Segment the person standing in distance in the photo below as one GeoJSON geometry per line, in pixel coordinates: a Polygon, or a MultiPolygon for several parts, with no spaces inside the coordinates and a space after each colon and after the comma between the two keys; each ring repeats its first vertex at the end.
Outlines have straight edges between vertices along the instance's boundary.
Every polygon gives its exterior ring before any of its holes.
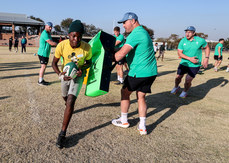
{"type": "Polygon", "coordinates": [[[164,43],[160,46],[159,51],[159,55],[157,59],[158,61],[161,55],[162,58],[161,59],[162,62],[164,58],[165,46],[165,42],[162,42],[164,43]]]}
{"type": "MultiPolygon", "coordinates": [[[[125,39],[124,41],[124,37],[121,33],[120,35],[120,29],[117,25],[114,29],[114,37],[116,37],[115,50],[116,51],[120,50],[120,48],[124,45],[125,39]]],[[[123,67],[125,60],[125,56],[122,60],[118,61],[117,66],[116,64],[117,76],[118,83],[116,83],[117,85],[122,84],[123,84],[124,79],[123,78],[123,67]]]]}
{"type": "Polygon", "coordinates": [[[39,72],[39,76],[38,85],[45,86],[49,84],[49,83],[44,80],[44,75],[47,65],[49,61],[49,58],[51,50],[51,46],[55,46],[58,44],[54,42],[53,43],[51,36],[51,32],[53,25],[51,22],[47,22],[45,26],[45,28],[40,37],[40,45],[38,51],[38,57],[40,61],[41,67],[39,72]]]}
{"type": "Polygon", "coordinates": [[[26,48],[27,40],[23,35],[21,41],[21,46],[22,50],[21,48],[21,53],[25,52],[26,54],[26,48]]]}
{"type": "Polygon", "coordinates": [[[180,86],[179,85],[185,73],[186,74],[187,73],[185,80],[184,86],[184,90],[182,92],[179,97],[184,98],[187,96],[187,92],[190,88],[193,80],[198,72],[200,68],[202,59],[202,48],[205,48],[205,57],[203,60],[203,68],[207,68],[209,60],[210,53],[210,49],[207,43],[204,39],[194,35],[196,30],[194,26],[189,26],[185,31],[185,37],[179,42],[178,49],[178,56],[182,58],[177,71],[177,75],[175,79],[175,86],[172,90],[171,92],[172,94],[176,94],[180,88],[180,86]]]}
{"type": "Polygon", "coordinates": [[[155,54],[155,56],[158,50],[158,43],[156,42],[154,46],[154,50],[155,54]]]}
{"type": "Polygon", "coordinates": [[[124,81],[124,84],[121,90],[121,117],[117,119],[112,119],[112,124],[116,126],[125,128],[129,127],[128,119],[127,118],[130,105],[130,96],[133,91],[136,91],[136,94],[138,102],[138,109],[140,122],[138,126],[138,130],[142,136],[147,134],[146,125],[146,121],[147,105],[145,99],[146,93],[151,93],[151,86],[156,78],[157,74],[157,65],[154,53],[154,49],[152,41],[148,33],[139,23],[138,18],[136,14],[132,12],[129,12],[124,15],[123,19],[117,23],[123,23],[123,27],[125,28],[126,33],[130,33],[126,39],[126,41],[124,45],[119,51],[115,53],[115,57],[116,61],[119,61],[126,56],[127,61],[129,68],[129,72],[124,81]]]}
{"type": "Polygon", "coordinates": [[[217,72],[219,67],[222,62],[223,56],[222,57],[222,52],[223,48],[224,40],[222,37],[220,40],[219,38],[219,42],[216,46],[215,49],[214,58],[215,62],[214,67],[215,72],[217,72]]]}
{"type": "Polygon", "coordinates": [[[9,51],[11,51],[13,43],[13,39],[12,35],[9,39],[9,51]]]}
{"type": "Polygon", "coordinates": [[[92,63],[91,59],[92,55],[92,50],[90,45],[82,40],[82,36],[84,32],[84,26],[81,22],[80,20],[75,20],[70,25],[68,34],[69,38],[64,40],[57,45],[54,58],[53,59],[52,66],[54,70],[59,76],[59,78],[61,81],[62,96],[65,102],[66,106],[64,113],[64,117],[61,130],[60,132],[56,143],[57,147],[62,148],[64,147],[65,141],[66,132],[72,116],[74,108],[75,102],[78,96],[82,86],[84,78],[86,75],[86,69],[90,67],[92,63]],[[63,57],[64,65],[64,66],[68,63],[73,61],[74,63],[75,61],[79,70],[75,79],[73,79],[69,76],[65,76],[65,72],[61,72],[59,69],[57,64],[61,56],[63,57]]]}

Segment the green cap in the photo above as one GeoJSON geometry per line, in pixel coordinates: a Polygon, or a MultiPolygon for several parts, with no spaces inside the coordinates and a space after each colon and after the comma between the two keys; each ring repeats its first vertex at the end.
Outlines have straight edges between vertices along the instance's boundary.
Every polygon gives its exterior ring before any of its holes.
{"type": "Polygon", "coordinates": [[[81,22],[80,20],[76,20],[74,21],[70,24],[68,33],[75,32],[79,32],[83,34],[84,32],[84,26],[81,22]]]}

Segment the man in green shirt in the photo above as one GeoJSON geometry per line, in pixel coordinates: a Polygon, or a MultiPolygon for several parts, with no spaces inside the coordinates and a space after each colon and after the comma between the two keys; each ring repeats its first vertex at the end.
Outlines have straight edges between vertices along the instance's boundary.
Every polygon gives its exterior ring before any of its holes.
{"type": "Polygon", "coordinates": [[[217,72],[219,67],[221,63],[223,58],[222,53],[223,48],[224,40],[222,37],[220,40],[219,38],[219,42],[216,46],[215,49],[214,58],[215,62],[214,67],[215,72],[217,72]]]}
{"type": "MultiPolygon", "coordinates": [[[[124,45],[125,39],[124,41],[124,37],[121,33],[120,35],[120,29],[117,25],[114,29],[114,37],[116,37],[115,50],[116,51],[117,51],[124,45]]],[[[123,84],[123,66],[125,62],[125,56],[122,60],[118,61],[117,66],[116,64],[117,76],[118,83],[115,84],[119,85],[117,84],[123,84]]]]}
{"type": "Polygon", "coordinates": [[[182,39],[179,43],[178,48],[178,54],[181,59],[177,72],[177,75],[175,79],[175,86],[170,93],[175,94],[179,91],[180,88],[179,85],[185,73],[186,74],[187,73],[184,85],[184,89],[180,95],[179,97],[184,98],[187,96],[187,92],[191,86],[191,83],[195,76],[198,72],[200,68],[202,59],[202,48],[205,48],[205,57],[203,61],[203,67],[206,68],[208,64],[209,59],[210,51],[209,47],[207,43],[204,39],[194,35],[196,30],[193,26],[189,26],[185,31],[185,35],[186,37],[182,39]]]}
{"type": "Polygon", "coordinates": [[[39,72],[39,76],[38,85],[48,85],[48,82],[47,82],[43,79],[45,70],[47,66],[49,59],[51,48],[51,46],[55,46],[58,44],[54,42],[53,42],[50,34],[52,29],[53,25],[51,22],[47,22],[45,26],[45,30],[42,33],[40,37],[40,43],[38,51],[38,56],[40,61],[41,67],[39,72]]]}
{"type": "Polygon", "coordinates": [[[157,65],[154,53],[154,49],[152,41],[148,33],[139,23],[138,18],[136,14],[131,12],[129,12],[124,15],[123,19],[117,23],[123,23],[123,27],[125,28],[126,33],[130,33],[129,34],[123,47],[119,51],[115,53],[115,60],[118,61],[126,56],[128,67],[129,65],[129,72],[127,76],[124,81],[124,84],[121,90],[121,117],[117,119],[112,119],[112,124],[116,126],[125,128],[129,127],[128,119],[127,118],[128,112],[130,105],[130,96],[133,91],[137,91],[136,92],[138,103],[138,110],[139,114],[140,122],[138,126],[138,129],[141,135],[145,135],[147,134],[145,122],[146,120],[147,107],[145,99],[146,93],[151,93],[151,87],[157,75],[157,65]]]}

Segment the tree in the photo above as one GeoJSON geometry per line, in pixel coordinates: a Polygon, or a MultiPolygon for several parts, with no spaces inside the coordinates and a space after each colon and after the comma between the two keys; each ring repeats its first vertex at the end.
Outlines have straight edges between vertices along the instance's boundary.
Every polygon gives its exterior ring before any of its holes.
{"type": "Polygon", "coordinates": [[[224,42],[224,48],[227,50],[229,50],[229,38],[227,38],[224,42]]]}
{"type": "Polygon", "coordinates": [[[207,39],[208,37],[208,35],[203,33],[196,33],[196,35],[202,38],[207,39]]]}
{"type": "MultiPolygon", "coordinates": [[[[38,30],[40,30],[38,28],[34,26],[30,26],[29,28],[28,26],[28,31],[29,35],[38,34],[38,30]]],[[[45,23],[44,22],[42,19],[38,18],[35,17],[31,15],[32,16],[27,17],[29,18],[37,21],[45,23]]]]}
{"type": "Polygon", "coordinates": [[[97,28],[93,25],[92,24],[90,25],[85,24],[87,23],[83,23],[85,30],[85,31],[84,35],[87,36],[92,36],[92,37],[96,35],[100,30],[101,30],[103,29],[97,28]]]}
{"type": "Polygon", "coordinates": [[[145,26],[146,25],[142,25],[143,28],[147,31],[150,36],[151,39],[154,40],[154,30],[145,26]]]}
{"type": "Polygon", "coordinates": [[[55,25],[54,28],[56,32],[60,32],[61,33],[62,32],[61,27],[60,25],[55,25]]]}
{"type": "Polygon", "coordinates": [[[30,17],[29,15],[29,18],[34,20],[39,21],[44,23],[44,21],[42,19],[38,18],[35,17],[31,15],[30,17]]]}
{"type": "Polygon", "coordinates": [[[67,18],[63,20],[62,20],[60,25],[61,25],[62,28],[67,32],[70,25],[73,21],[73,19],[71,18],[67,18]]]}

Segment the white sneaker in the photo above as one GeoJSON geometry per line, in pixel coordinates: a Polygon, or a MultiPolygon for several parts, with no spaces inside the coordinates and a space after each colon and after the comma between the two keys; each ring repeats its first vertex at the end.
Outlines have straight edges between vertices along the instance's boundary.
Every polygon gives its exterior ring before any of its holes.
{"type": "Polygon", "coordinates": [[[174,87],[171,92],[173,94],[175,94],[179,91],[180,87],[179,85],[178,87],[174,87]]]}
{"type": "Polygon", "coordinates": [[[124,123],[122,123],[121,118],[117,118],[119,119],[114,119],[112,120],[112,124],[119,127],[128,128],[130,124],[128,122],[124,123]]]}
{"type": "Polygon", "coordinates": [[[147,135],[147,130],[145,129],[140,129],[138,125],[138,128],[137,128],[140,133],[140,135],[147,135]]]}
{"type": "Polygon", "coordinates": [[[182,91],[182,92],[179,97],[184,98],[188,97],[187,96],[187,92],[182,91]]]}
{"type": "Polygon", "coordinates": [[[217,72],[219,70],[215,67],[214,66],[214,71],[217,72]]]}
{"type": "Polygon", "coordinates": [[[226,72],[229,72],[229,68],[228,69],[227,67],[226,72]]]}

